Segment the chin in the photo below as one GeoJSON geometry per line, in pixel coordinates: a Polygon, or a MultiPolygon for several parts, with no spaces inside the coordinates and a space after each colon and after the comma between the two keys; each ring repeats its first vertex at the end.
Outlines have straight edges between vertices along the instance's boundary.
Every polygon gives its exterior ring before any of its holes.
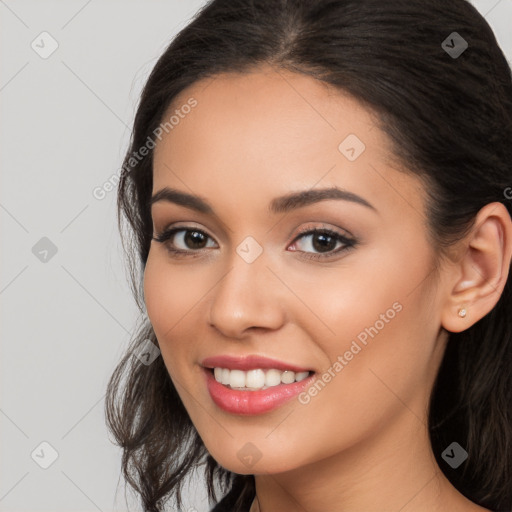
{"type": "Polygon", "coordinates": [[[278,451],[271,456],[266,455],[256,448],[254,444],[248,442],[238,449],[233,449],[234,456],[226,457],[226,450],[219,454],[214,450],[208,450],[217,463],[226,469],[234,473],[247,475],[256,474],[276,474],[281,473],[295,469],[301,465],[300,461],[291,459],[294,452],[292,451],[289,456],[278,451]]]}

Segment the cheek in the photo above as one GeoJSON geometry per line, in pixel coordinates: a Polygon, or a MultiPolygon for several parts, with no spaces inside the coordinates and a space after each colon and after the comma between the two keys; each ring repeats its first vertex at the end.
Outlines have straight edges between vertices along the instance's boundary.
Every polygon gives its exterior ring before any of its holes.
{"type": "Polygon", "coordinates": [[[301,326],[310,332],[328,359],[321,371],[326,386],[319,385],[321,398],[312,397],[310,414],[322,416],[328,402],[340,405],[332,413],[339,417],[341,426],[352,422],[345,415],[348,410],[351,418],[366,419],[363,424],[370,424],[369,419],[404,406],[397,397],[403,400],[414,400],[428,390],[433,362],[434,343],[436,336],[436,319],[431,309],[430,285],[425,278],[430,272],[428,253],[418,254],[416,258],[410,258],[406,251],[386,252],[381,250],[378,254],[368,253],[364,261],[359,261],[348,271],[316,288],[311,287],[308,293],[309,306],[322,318],[325,328],[319,329],[320,324],[316,318],[301,326]]]}
{"type": "Polygon", "coordinates": [[[350,348],[351,341],[357,339],[362,343],[373,338],[372,334],[382,338],[381,332],[389,331],[392,324],[401,324],[405,316],[403,310],[417,307],[414,303],[418,297],[413,291],[429,271],[428,257],[420,253],[413,258],[405,251],[395,250],[391,244],[383,244],[374,249],[365,249],[351,255],[335,269],[315,269],[309,272],[307,279],[295,269],[281,271],[283,281],[287,282],[297,295],[302,298],[305,306],[294,309],[295,318],[305,332],[310,333],[310,337],[325,349],[330,355],[341,354],[350,348]]]}
{"type": "Polygon", "coordinates": [[[352,317],[349,322],[339,323],[340,334],[333,343],[331,338],[316,339],[322,344],[330,362],[320,371],[318,385],[313,384],[292,406],[294,412],[290,417],[293,421],[276,422],[279,428],[272,432],[272,442],[264,444],[266,433],[261,435],[261,445],[269,460],[276,464],[282,463],[276,454],[276,461],[269,455],[279,447],[279,457],[288,457],[291,465],[301,459],[301,464],[315,461],[346,449],[376,434],[395,417],[404,414],[414,414],[420,419],[423,415],[423,405],[430,388],[429,369],[432,362],[429,356],[430,341],[418,325],[416,312],[421,309],[418,299],[403,305],[403,309],[393,309],[394,317],[384,324],[377,323],[377,329],[360,330],[358,324],[373,326],[373,321],[362,313],[358,318],[352,317]],[[367,335],[365,344],[349,333],[363,332],[367,335]],[[306,444],[307,448],[300,456],[295,453],[297,447],[306,444]],[[346,336],[342,331],[346,325],[346,336]]]}
{"type": "Polygon", "coordinates": [[[311,399],[309,415],[313,417],[325,415],[327,404],[332,403],[337,405],[328,413],[340,439],[348,439],[355,431],[362,435],[379,428],[389,418],[404,411],[404,403],[420,418],[423,414],[423,405],[431,387],[432,372],[437,362],[434,354],[435,326],[428,312],[428,290],[426,285],[410,293],[410,287],[396,288],[396,292],[368,295],[368,300],[362,305],[345,306],[344,316],[340,316],[336,328],[337,335],[334,343],[326,339],[324,344],[331,365],[323,369],[323,377],[328,381],[324,387],[320,386],[318,396],[311,399]]]}
{"type": "Polygon", "coordinates": [[[151,254],[150,250],[144,274],[144,298],[148,316],[158,341],[162,357],[170,375],[180,379],[184,367],[178,363],[186,357],[187,347],[191,347],[191,343],[179,343],[180,338],[187,341],[187,337],[181,335],[186,326],[189,315],[193,313],[191,309],[200,299],[204,292],[191,285],[190,281],[185,278],[185,273],[181,272],[175,268],[171,268],[168,262],[160,255],[151,254]]]}
{"type": "Polygon", "coordinates": [[[180,323],[186,320],[186,316],[193,306],[199,302],[204,293],[199,284],[201,283],[190,277],[190,272],[180,271],[180,267],[171,266],[164,255],[150,251],[144,274],[144,298],[148,315],[156,334],[161,334],[161,342],[172,334],[172,329],[179,330],[180,323]]]}

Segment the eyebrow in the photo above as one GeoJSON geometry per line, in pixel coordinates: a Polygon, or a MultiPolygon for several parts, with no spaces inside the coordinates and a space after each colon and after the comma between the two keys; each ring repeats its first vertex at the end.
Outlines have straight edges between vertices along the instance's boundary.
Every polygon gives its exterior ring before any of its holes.
{"type": "MultiPolygon", "coordinates": [[[[275,198],[269,203],[269,211],[275,214],[284,213],[322,201],[329,200],[343,200],[362,205],[377,212],[376,208],[363,198],[356,194],[337,187],[320,189],[311,189],[303,191],[289,193],[289,194],[275,198]]],[[[165,187],[153,195],[150,201],[150,206],[158,202],[163,201],[174,203],[204,214],[216,214],[211,206],[204,198],[186,193],[169,187],[165,187]]]]}

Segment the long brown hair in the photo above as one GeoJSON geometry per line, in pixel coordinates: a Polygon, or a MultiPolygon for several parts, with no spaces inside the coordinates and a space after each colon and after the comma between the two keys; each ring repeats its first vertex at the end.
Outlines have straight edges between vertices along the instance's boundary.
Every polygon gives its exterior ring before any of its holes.
{"type": "MultiPolygon", "coordinates": [[[[153,232],[149,201],[152,190],[152,151],[135,161],[132,156],[151,139],[175,95],[197,81],[221,72],[243,72],[263,63],[305,74],[342,89],[375,112],[394,145],[394,153],[409,171],[426,180],[429,227],[441,252],[468,231],[479,209],[489,202],[501,201],[511,214],[512,202],[503,192],[512,185],[512,73],[489,25],[469,2],[462,0],[215,0],[208,2],[170,44],[155,65],[145,85],[136,114],[130,146],[124,160],[118,188],[118,219],[124,242],[135,300],[144,314],[142,281],[153,232]],[[453,53],[454,39],[468,47],[459,55],[453,53]]],[[[490,313],[464,332],[450,334],[448,344],[431,397],[429,423],[431,443],[441,469],[457,489],[474,502],[496,511],[512,510],[512,287],[510,277],[498,303],[490,313]],[[441,458],[442,451],[455,439],[469,454],[462,467],[452,470],[441,458]]],[[[254,476],[236,475],[221,467],[207,452],[170,379],[161,357],[147,367],[134,356],[147,341],[159,345],[148,319],[143,317],[125,354],[109,380],[105,410],[108,427],[123,450],[122,469],[126,479],[139,495],[145,511],[161,511],[167,499],[174,497],[181,508],[181,485],[196,467],[204,467],[209,498],[217,500],[215,488],[223,492],[233,488],[231,511],[238,511],[254,497],[254,476]]]]}

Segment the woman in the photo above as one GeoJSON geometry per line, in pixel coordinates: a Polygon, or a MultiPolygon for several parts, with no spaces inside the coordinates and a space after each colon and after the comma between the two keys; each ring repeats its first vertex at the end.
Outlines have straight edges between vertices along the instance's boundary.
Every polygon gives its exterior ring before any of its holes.
{"type": "Polygon", "coordinates": [[[210,500],[225,494],[213,510],[246,511],[503,511],[512,509],[512,351],[511,288],[512,82],[510,69],[487,23],[471,4],[463,0],[253,0],[213,0],[177,36],[157,62],[143,90],[117,193],[120,218],[127,218],[132,250],[129,254],[135,295],[146,317],[109,383],[106,410],[108,425],[123,450],[123,474],[139,494],[145,511],[160,511],[170,497],[182,508],[181,488],[194,469],[204,464],[210,500]]]}

